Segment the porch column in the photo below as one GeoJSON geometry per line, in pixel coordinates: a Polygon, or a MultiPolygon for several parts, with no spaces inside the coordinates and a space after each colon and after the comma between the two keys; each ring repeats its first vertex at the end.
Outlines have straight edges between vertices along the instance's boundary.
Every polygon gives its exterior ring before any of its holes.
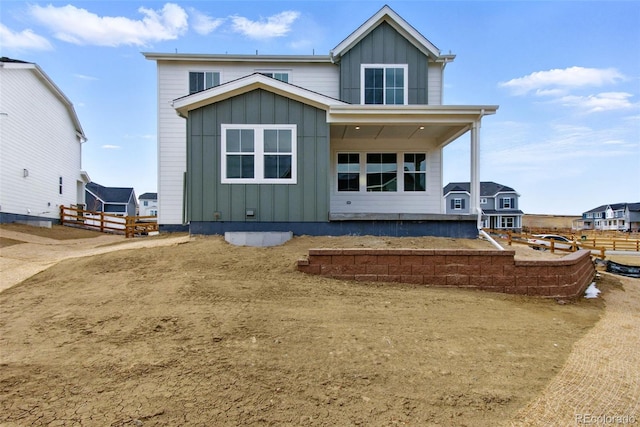
{"type": "Polygon", "coordinates": [[[478,221],[479,229],[481,226],[481,219],[480,215],[481,211],[480,204],[480,179],[479,168],[480,164],[479,139],[480,121],[477,121],[472,124],[471,131],[470,158],[470,214],[478,214],[478,221]]]}

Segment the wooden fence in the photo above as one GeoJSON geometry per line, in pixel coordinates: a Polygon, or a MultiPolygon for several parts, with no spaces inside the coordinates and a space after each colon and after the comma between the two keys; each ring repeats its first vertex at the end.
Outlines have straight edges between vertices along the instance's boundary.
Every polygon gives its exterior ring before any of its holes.
{"type": "MultiPolygon", "coordinates": [[[[561,242],[551,239],[542,239],[531,234],[515,233],[509,230],[483,229],[488,233],[496,237],[506,240],[508,245],[517,244],[524,244],[536,249],[550,250],[553,254],[555,251],[574,252],[581,249],[590,250],[594,256],[598,257],[604,260],[606,256],[604,251],[611,249],[616,245],[609,247],[602,245],[596,246],[596,241],[585,241],[572,239],[568,237],[573,242],[569,243],[561,242]],[[544,242],[540,244],[531,243],[529,239],[535,239],[544,242]]],[[[620,243],[617,250],[637,250],[635,249],[620,249],[620,243]]]]}
{"type": "Polygon", "coordinates": [[[125,234],[126,238],[138,235],[147,235],[158,231],[157,217],[153,216],[122,216],[101,212],[85,210],[74,206],[60,206],[60,221],[61,225],[74,226],[104,232],[125,234]]]}

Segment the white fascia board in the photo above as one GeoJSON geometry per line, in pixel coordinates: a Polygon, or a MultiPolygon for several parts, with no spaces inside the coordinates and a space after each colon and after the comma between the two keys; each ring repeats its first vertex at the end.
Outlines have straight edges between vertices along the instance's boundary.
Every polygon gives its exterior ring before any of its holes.
{"type": "Polygon", "coordinates": [[[162,61],[200,62],[224,62],[271,63],[331,63],[331,58],[327,55],[243,55],[221,54],[192,54],[170,53],[166,53],[142,52],[147,60],[162,61]]]}
{"type": "Polygon", "coordinates": [[[327,111],[333,105],[347,105],[346,103],[330,97],[259,74],[259,72],[246,77],[177,99],[172,102],[172,105],[180,116],[187,117],[189,111],[198,108],[258,89],[263,89],[268,91],[327,111]]]}
{"type": "Polygon", "coordinates": [[[484,116],[496,113],[498,106],[493,105],[481,106],[430,106],[404,105],[400,106],[378,105],[358,105],[349,104],[345,105],[332,105],[329,111],[329,123],[351,123],[355,122],[368,123],[411,123],[470,124],[480,119],[484,116]]]}
{"type": "MultiPolygon", "coordinates": [[[[394,11],[386,5],[371,17],[330,52],[331,59],[338,58],[360,41],[383,21],[388,23],[421,51],[434,60],[441,59],[440,50],[394,11]]],[[[456,55],[446,55],[446,62],[451,62],[456,55]]]]}
{"type": "Polygon", "coordinates": [[[81,170],[80,173],[80,178],[83,182],[85,184],[92,182],[87,172],[83,170],[81,170]]]}

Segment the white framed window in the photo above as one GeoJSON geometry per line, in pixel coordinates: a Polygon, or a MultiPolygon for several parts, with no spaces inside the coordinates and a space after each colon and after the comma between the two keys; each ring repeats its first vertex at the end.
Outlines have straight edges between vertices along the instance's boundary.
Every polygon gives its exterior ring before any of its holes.
{"type": "Polygon", "coordinates": [[[290,72],[286,70],[256,70],[256,72],[283,82],[288,83],[289,81],[289,76],[290,72]]]}
{"type": "Polygon", "coordinates": [[[189,94],[190,94],[208,89],[212,87],[220,85],[220,72],[208,71],[193,71],[189,73],[189,94]]]}
{"type": "Polygon", "coordinates": [[[451,199],[451,208],[454,210],[461,210],[465,208],[465,199],[459,198],[455,198],[451,199]]]}
{"type": "Polygon", "coordinates": [[[500,208],[503,209],[512,209],[514,206],[514,199],[509,197],[504,197],[500,199],[500,208]]]}
{"type": "Polygon", "coordinates": [[[297,152],[297,125],[245,125],[223,124],[221,128],[221,183],[228,183],[291,184],[295,184],[297,180],[296,156],[297,152]]]}
{"type": "Polygon", "coordinates": [[[61,176],[59,176],[59,182],[58,180],[59,188],[59,195],[62,195],[63,193],[63,177],[61,176]]]}
{"type": "Polygon", "coordinates": [[[514,218],[512,217],[501,217],[501,228],[514,228],[514,218]]]}
{"type": "Polygon", "coordinates": [[[481,198],[480,200],[480,204],[482,205],[486,205],[487,203],[487,198],[481,198]]]}
{"type": "Polygon", "coordinates": [[[408,64],[361,64],[361,104],[408,105],[408,80],[407,76],[408,64]]]}
{"type": "Polygon", "coordinates": [[[336,188],[338,192],[406,192],[411,193],[426,192],[426,153],[388,153],[344,152],[346,153],[337,153],[337,177],[336,188]],[[403,169],[399,172],[399,166],[403,169]],[[400,165],[398,160],[403,161],[400,165]]]}

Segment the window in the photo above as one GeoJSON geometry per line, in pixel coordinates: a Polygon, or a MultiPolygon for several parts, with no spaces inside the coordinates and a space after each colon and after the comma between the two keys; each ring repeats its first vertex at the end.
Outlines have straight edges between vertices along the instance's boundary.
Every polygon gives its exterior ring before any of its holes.
{"type": "Polygon", "coordinates": [[[157,216],[157,210],[151,209],[149,212],[150,216],[157,216]]]}
{"type": "Polygon", "coordinates": [[[513,208],[514,202],[514,198],[504,197],[500,199],[500,208],[503,209],[509,209],[513,208]]]}
{"type": "Polygon", "coordinates": [[[296,183],[296,125],[222,125],[222,146],[221,183],[278,183],[289,184],[296,183]]]}
{"type": "Polygon", "coordinates": [[[259,73],[264,75],[286,83],[288,83],[289,79],[289,72],[285,71],[269,71],[261,72],[263,71],[258,71],[259,73]]]}
{"type": "Polygon", "coordinates": [[[338,191],[359,191],[360,181],[359,183],[360,171],[360,157],[359,153],[339,153],[338,156],[337,170],[338,174],[338,182],[337,187],[338,191]]]}
{"type": "Polygon", "coordinates": [[[352,153],[337,153],[337,192],[357,192],[361,191],[374,192],[406,192],[410,193],[421,192],[426,192],[426,153],[352,153]],[[401,161],[402,171],[400,175],[398,161],[401,161]]]}
{"type": "Polygon", "coordinates": [[[484,205],[487,204],[487,199],[485,198],[481,198],[480,200],[480,204],[484,205]]]}
{"type": "Polygon", "coordinates": [[[363,64],[361,70],[361,99],[363,104],[407,105],[408,101],[407,78],[407,65],[372,65],[363,64]]]}
{"type": "Polygon", "coordinates": [[[63,193],[63,178],[61,175],[59,178],[59,194],[62,195],[63,193]]]}
{"type": "Polygon", "coordinates": [[[366,158],[366,191],[371,192],[393,192],[397,191],[397,157],[396,153],[367,153],[366,158]]]}
{"type": "Polygon", "coordinates": [[[205,90],[220,84],[220,72],[189,72],[189,94],[205,90]]]}
{"type": "Polygon", "coordinates": [[[514,218],[512,217],[501,217],[501,228],[514,228],[514,218]]]}
{"type": "Polygon", "coordinates": [[[465,209],[465,200],[461,198],[455,198],[451,199],[451,209],[458,210],[459,210],[465,209]]]}
{"type": "Polygon", "coordinates": [[[404,164],[403,168],[404,176],[404,191],[426,191],[426,154],[422,153],[404,153],[404,164]]]}
{"type": "Polygon", "coordinates": [[[148,201],[145,200],[143,203],[144,206],[148,206],[148,201]]]}

